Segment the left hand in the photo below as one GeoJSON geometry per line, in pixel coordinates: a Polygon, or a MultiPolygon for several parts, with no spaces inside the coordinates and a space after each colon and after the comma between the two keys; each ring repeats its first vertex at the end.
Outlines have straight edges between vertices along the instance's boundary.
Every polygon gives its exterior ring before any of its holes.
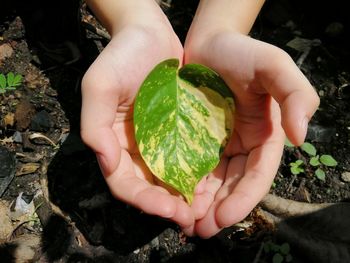
{"type": "Polygon", "coordinates": [[[205,238],[211,237],[223,228],[234,224],[244,219],[259,202],[269,190],[280,163],[286,134],[293,144],[299,145],[303,142],[307,131],[308,122],[318,107],[319,99],[312,86],[287,53],[276,47],[233,31],[226,30],[213,34],[206,34],[189,36],[185,45],[185,63],[202,63],[219,73],[234,93],[236,108],[234,130],[230,141],[217,168],[198,184],[192,206],[197,221],[193,227],[185,229],[185,233],[189,235],[196,234],[205,238]]]}

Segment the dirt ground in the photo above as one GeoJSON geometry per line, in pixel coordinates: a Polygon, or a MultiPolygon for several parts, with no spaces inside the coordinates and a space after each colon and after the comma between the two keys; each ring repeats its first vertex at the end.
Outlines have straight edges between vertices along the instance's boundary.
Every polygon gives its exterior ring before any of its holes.
{"type": "MultiPolygon", "coordinates": [[[[75,48],[70,48],[69,63],[60,60],[62,51],[69,43],[55,49],[56,53],[44,52],[36,47],[27,33],[26,20],[11,8],[0,11],[0,74],[11,72],[23,76],[22,84],[12,90],[0,93],[0,262],[288,262],[292,257],[293,262],[350,262],[350,228],[348,224],[350,213],[349,203],[350,195],[350,63],[349,34],[350,28],[348,12],[342,1],[334,1],[333,5],[311,2],[284,1],[267,1],[251,32],[251,36],[278,46],[288,52],[311,82],[321,98],[321,105],[310,123],[307,140],[315,146],[318,155],[329,154],[337,161],[337,165],[332,167],[322,165],[326,179],[321,180],[315,176],[315,168],[309,164],[309,155],[300,148],[286,146],[279,170],[269,194],[284,198],[266,208],[267,201],[258,206],[245,221],[224,230],[206,241],[197,237],[187,238],[174,223],[147,215],[113,198],[110,194],[101,174],[93,152],[84,145],[79,136],[79,126],[81,99],[80,82],[84,73],[93,60],[108,42],[108,35],[89,12],[84,9],[79,19],[84,37],[79,45],[80,55],[76,54],[75,48]],[[290,164],[299,159],[304,161],[303,172],[297,175],[291,173],[290,164]],[[318,204],[333,203],[321,209],[318,204]],[[303,203],[283,203],[289,200],[299,201],[303,203]],[[314,212],[301,215],[303,209],[314,212]],[[285,216],[290,211],[293,217],[285,216]],[[275,212],[278,206],[282,212],[275,212]]],[[[162,6],[177,33],[183,41],[195,11],[196,1],[175,1],[163,1],[162,6]]]]}

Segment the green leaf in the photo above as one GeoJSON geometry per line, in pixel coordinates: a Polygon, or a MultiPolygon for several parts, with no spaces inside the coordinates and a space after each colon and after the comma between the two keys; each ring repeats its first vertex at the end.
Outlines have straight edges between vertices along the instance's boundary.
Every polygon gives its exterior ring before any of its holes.
{"type": "Polygon", "coordinates": [[[0,74],[0,89],[5,90],[7,85],[7,81],[5,76],[4,74],[0,74]]]}
{"type": "Polygon", "coordinates": [[[21,85],[23,77],[19,74],[16,74],[13,81],[13,85],[11,86],[17,86],[21,85]]]}
{"type": "Polygon", "coordinates": [[[272,261],[274,263],[282,263],[284,259],[284,257],[279,253],[277,253],[273,256],[272,261]]]}
{"type": "Polygon", "coordinates": [[[337,165],[338,164],[336,160],[330,155],[321,155],[320,160],[321,163],[327,166],[333,167],[337,165]]]}
{"type": "Polygon", "coordinates": [[[192,202],[194,189],[201,178],[213,170],[218,164],[222,153],[232,132],[233,126],[234,103],[232,93],[225,83],[215,72],[204,66],[197,64],[188,64],[178,70],[179,61],[175,59],[170,59],[160,63],[151,71],[142,84],[135,100],[134,111],[134,124],[136,141],[142,157],[149,168],[155,176],[184,195],[188,203],[192,202]]]}
{"type": "Polygon", "coordinates": [[[294,147],[296,146],[292,144],[286,136],[285,140],[284,145],[288,147],[294,147]]]}
{"type": "Polygon", "coordinates": [[[264,244],[263,248],[265,253],[269,253],[271,250],[271,243],[272,245],[271,241],[269,241],[265,243],[264,244]]]}
{"type": "Polygon", "coordinates": [[[15,77],[13,72],[9,72],[7,75],[7,85],[8,87],[12,87],[13,86],[14,78],[15,77]]]}
{"type": "Polygon", "coordinates": [[[319,162],[319,156],[317,155],[318,156],[311,157],[310,162],[309,160],[310,165],[315,166],[313,167],[318,166],[322,163],[319,162]]]}
{"type": "Polygon", "coordinates": [[[300,167],[303,163],[303,161],[299,159],[297,160],[296,161],[289,164],[290,166],[290,170],[292,173],[292,174],[296,175],[302,173],[300,172],[304,172],[304,169],[301,167],[300,167]]]}
{"type": "Polygon", "coordinates": [[[301,149],[311,156],[315,156],[317,151],[316,152],[316,148],[310,143],[307,142],[303,143],[300,147],[301,149]]]}
{"type": "Polygon", "coordinates": [[[292,255],[288,254],[289,255],[286,255],[285,261],[288,262],[292,262],[293,258],[292,255]]]}
{"type": "Polygon", "coordinates": [[[320,180],[323,181],[325,181],[325,172],[320,168],[318,168],[315,172],[316,177],[320,180]]]}
{"type": "Polygon", "coordinates": [[[298,167],[299,166],[303,164],[303,161],[299,159],[295,161],[295,163],[298,167]]]}
{"type": "Polygon", "coordinates": [[[287,243],[283,243],[280,247],[280,252],[285,255],[288,255],[290,252],[290,245],[287,243]]]}

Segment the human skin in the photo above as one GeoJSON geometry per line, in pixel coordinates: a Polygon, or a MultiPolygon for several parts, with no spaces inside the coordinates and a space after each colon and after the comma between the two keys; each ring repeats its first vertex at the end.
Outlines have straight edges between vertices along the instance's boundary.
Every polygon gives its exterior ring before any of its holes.
{"type": "Polygon", "coordinates": [[[282,50],[274,46],[251,38],[247,36],[263,4],[262,0],[201,0],[185,43],[185,52],[166,17],[154,0],[87,0],[87,4],[110,33],[112,37],[110,42],[85,74],[82,84],[82,93],[81,134],[84,141],[96,154],[101,170],[112,193],[115,197],[147,213],[170,219],[178,224],[187,235],[196,235],[206,238],[213,236],[223,228],[238,222],[248,215],[268,191],[278,168],[282,153],[285,133],[296,146],[303,142],[307,129],[307,125],[318,106],[319,100],[313,88],[289,56],[282,50]],[[140,85],[150,70],[161,61],[174,57],[186,63],[201,63],[217,71],[233,91],[235,98],[236,108],[234,133],[217,168],[200,182],[196,189],[196,193],[191,207],[181,198],[172,194],[158,183],[144,164],[136,146],[133,129],[132,110],[134,99],[140,85]]]}
{"type": "Polygon", "coordinates": [[[197,222],[184,232],[190,234],[196,234],[204,238],[211,237],[223,228],[234,224],[244,219],[259,202],[269,190],[280,163],[286,134],[293,144],[298,145],[303,143],[307,130],[308,123],[319,104],[319,99],[314,89],[287,53],[277,47],[261,41],[256,40],[247,36],[264,1],[260,0],[218,0],[214,1],[206,0],[201,0],[185,42],[185,63],[201,63],[218,72],[234,93],[236,106],[235,125],[233,135],[216,170],[201,181],[197,188],[192,207],[197,222]]]}
{"type": "Polygon", "coordinates": [[[166,17],[154,0],[102,0],[88,0],[87,3],[101,22],[111,34],[111,40],[85,74],[82,83],[81,135],[84,141],[96,154],[99,165],[112,194],[117,198],[149,214],[159,216],[173,221],[184,228],[193,227],[194,221],[193,211],[183,199],[170,193],[163,187],[159,186],[141,158],[136,145],[133,128],[133,102],[139,88],[146,76],[156,64],[166,59],[175,57],[182,61],[183,55],[183,48],[166,17]]]}

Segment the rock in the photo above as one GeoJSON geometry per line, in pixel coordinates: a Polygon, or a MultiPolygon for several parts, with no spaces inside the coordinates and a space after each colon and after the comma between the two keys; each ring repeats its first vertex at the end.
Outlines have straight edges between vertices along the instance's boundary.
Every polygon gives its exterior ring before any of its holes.
{"type": "Polygon", "coordinates": [[[31,120],[35,113],[35,109],[33,105],[27,100],[21,100],[17,106],[16,108],[15,115],[16,124],[17,130],[22,131],[26,130],[31,122],[31,120]]]}
{"type": "Polygon", "coordinates": [[[7,148],[0,146],[0,193],[0,197],[1,197],[13,179],[15,174],[16,168],[16,161],[14,153],[10,152],[7,148]]]}
{"type": "Polygon", "coordinates": [[[16,131],[13,135],[12,137],[13,141],[13,142],[17,143],[21,143],[23,142],[22,135],[19,131],[16,131]]]}
{"type": "Polygon", "coordinates": [[[43,110],[33,116],[30,126],[30,129],[34,131],[40,131],[45,132],[49,130],[52,126],[52,124],[51,117],[47,111],[43,110]]]}
{"type": "Polygon", "coordinates": [[[345,182],[350,182],[350,172],[348,171],[344,172],[341,174],[341,179],[345,182]]]}
{"type": "Polygon", "coordinates": [[[11,57],[13,53],[14,52],[12,46],[6,43],[1,45],[0,46],[0,62],[6,58],[11,57]]]}

